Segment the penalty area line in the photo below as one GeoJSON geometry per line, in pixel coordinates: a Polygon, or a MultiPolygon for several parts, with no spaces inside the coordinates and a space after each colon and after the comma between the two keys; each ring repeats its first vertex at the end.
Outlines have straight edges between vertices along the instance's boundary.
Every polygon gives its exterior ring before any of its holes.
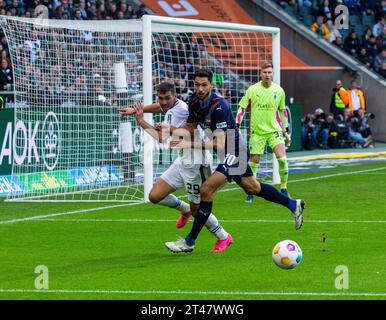
{"type": "Polygon", "coordinates": [[[225,296],[229,295],[242,296],[266,296],[270,295],[275,296],[331,296],[340,297],[344,296],[361,297],[386,297],[386,292],[375,293],[369,292],[296,292],[275,292],[253,291],[204,291],[162,290],[79,290],[59,289],[55,290],[47,289],[42,290],[32,289],[0,289],[0,293],[41,293],[45,294],[49,293],[86,294],[107,294],[112,295],[116,294],[131,295],[200,295],[216,295],[225,296]]]}

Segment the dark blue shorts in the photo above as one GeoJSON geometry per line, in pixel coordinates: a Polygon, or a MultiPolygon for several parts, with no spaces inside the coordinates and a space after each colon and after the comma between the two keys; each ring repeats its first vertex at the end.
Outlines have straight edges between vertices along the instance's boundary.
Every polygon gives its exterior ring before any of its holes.
{"type": "Polygon", "coordinates": [[[227,154],[224,160],[217,167],[215,171],[219,172],[225,175],[228,181],[229,182],[234,181],[240,185],[242,177],[248,177],[253,176],[252,170],[248,163],[248,157],[240,160],[239,158],[233,155],[227,154]]]}

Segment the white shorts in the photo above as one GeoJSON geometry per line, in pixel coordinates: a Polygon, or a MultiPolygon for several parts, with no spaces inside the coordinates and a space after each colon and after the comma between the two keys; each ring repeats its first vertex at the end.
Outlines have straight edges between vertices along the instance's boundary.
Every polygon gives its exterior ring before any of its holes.
{"type": "Polygon", "coordinates": [[[188,193],[188,197],[189,201],[196,204],[200,204],[200,188],[203,182],[212,174],[212,170],[211,166],[195,165],[191,167],[184,167],[179,161],[175,162],[159,177],[166,182],[171,187],[176,190],[184,187],[188,193]]]}

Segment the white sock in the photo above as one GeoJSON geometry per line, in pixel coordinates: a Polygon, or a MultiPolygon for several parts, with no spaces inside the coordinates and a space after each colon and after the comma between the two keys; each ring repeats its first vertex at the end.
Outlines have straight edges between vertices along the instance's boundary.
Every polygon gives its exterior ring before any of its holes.
{"type": "Polygon", "coordinates": [[[206,228],[213,234],[215,235],[217,239],[221,240],[225,240],[227,238],[228,234],[225,230],[219,223],[216,217],[211,213],[205,224],[206,228]]]}
{"type": "Polygon", "coordinates": [[[183,213],[188,213],[190,210],[190,205],[181,200],[178,199],[175,195],[171,194],[170,194],[167,196],[162,200],[157,204],[159,204],[167,207],[174,208],[182,212],[183,213]]]}

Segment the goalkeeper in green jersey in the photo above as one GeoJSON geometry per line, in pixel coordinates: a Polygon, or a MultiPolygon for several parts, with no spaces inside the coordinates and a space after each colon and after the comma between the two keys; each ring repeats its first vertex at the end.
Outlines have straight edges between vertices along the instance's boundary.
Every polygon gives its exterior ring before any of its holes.
{"type": "MultiPolygon", "coordinates": [[[[259,167],[260,155],[264,154],[266,144],[268,144],[275,154],[279,165],[279,173],[281,181],[280,188],[281,192],[288,196],[287,186],[288,176],[288,165],[286,156],[284,136],[289,146],[291,142],[291,138],[288,129],[288,121],[285,115],[285,93],[282,87],[273,82],[273,65],[269,62],[264,62],[261,67],[261,81],[249,87],[239,103],[239,108],[236,119],[237,125],[240,126],[246,109],[250,108],[250,139],[249,143],[250,155],[249,164],[255,177],[259,167]],[[277,115],[279,115],[281,124],[278,122],[277,115]]],[[[248,196],[246,202],[253,202],[253,196],[248,196]]]]}

